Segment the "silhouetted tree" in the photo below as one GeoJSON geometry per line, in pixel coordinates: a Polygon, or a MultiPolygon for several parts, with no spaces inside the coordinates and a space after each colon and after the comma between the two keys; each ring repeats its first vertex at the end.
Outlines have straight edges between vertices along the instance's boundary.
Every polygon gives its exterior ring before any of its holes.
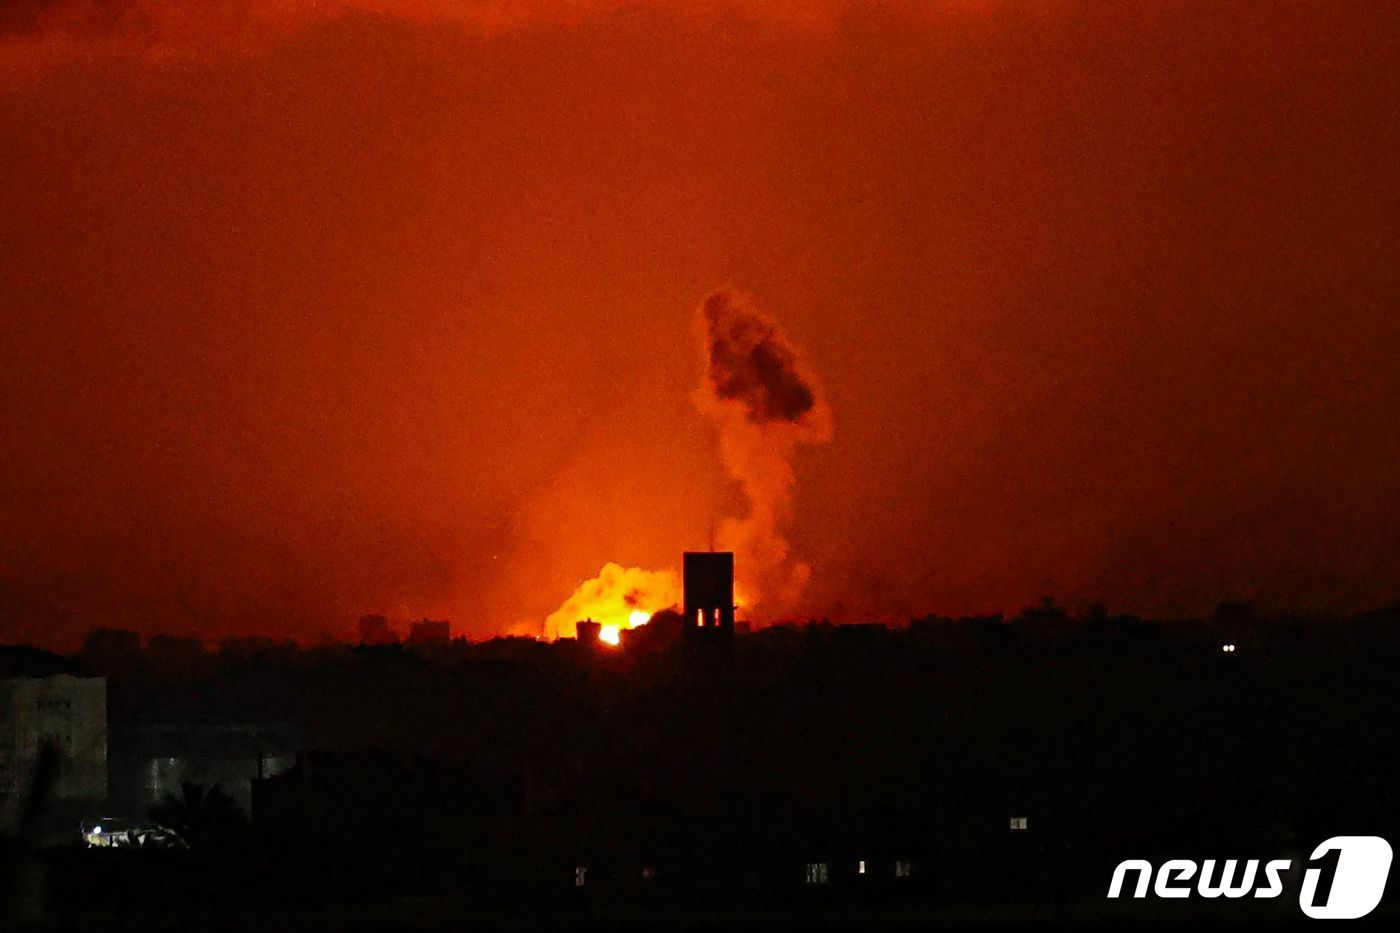
{"type": "Polygon", "coordinates": [[[226,841],[237,835],[244,825],[244,815],[234,798],[217,785],[208,787],[190,782],[183,782],[180,794],[167,794],[150,812],[151,819],[167,829],[177,834],[192,848],[203,848],[226,841]]]}

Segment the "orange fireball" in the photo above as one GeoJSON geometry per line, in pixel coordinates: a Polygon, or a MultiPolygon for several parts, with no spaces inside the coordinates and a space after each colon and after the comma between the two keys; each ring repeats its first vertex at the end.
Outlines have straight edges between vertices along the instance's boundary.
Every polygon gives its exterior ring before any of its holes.
{"type": "Polygon", "coordinates": [[[599,637],[602,642],[612,645],[620,644],[622,631],[646,624],[654,612],[677,605],[680,587],[677,576],[672,570],[650,571],[609,563],[604,566],[597,577],[584,583],[546,620],[545,633],[550,638],[574,636],[577,622],[586,619],[597,621],[601,626],[599,637]]]}

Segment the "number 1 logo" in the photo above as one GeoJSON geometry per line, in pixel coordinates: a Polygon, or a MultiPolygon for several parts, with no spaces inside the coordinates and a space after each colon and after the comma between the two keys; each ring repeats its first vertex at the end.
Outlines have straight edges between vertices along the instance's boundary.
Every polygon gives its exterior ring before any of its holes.
{"type": "Polygon", "coordinates": [[[1385,839],[1373,836],[1339,836],[1328,839],[1315,848],[1311,855],[1304,877],[1299,900],[1300,908],[1308,917],[1318,919],[1357,919],[1369,913],[1379,904],[1384,891],[1392,859],[1392,849],[1385,839]]]}

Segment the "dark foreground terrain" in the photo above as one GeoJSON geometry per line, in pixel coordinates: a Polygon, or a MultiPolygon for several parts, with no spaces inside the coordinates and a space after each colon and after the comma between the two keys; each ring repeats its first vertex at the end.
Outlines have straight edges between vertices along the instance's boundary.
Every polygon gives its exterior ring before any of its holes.
{"type": "MultiPolygon", "coordinates": [[[[188,849],[61,847],[42,853],[45,922],[88,929],[287,928],[746,928],[1196,924],[1201,921],[1305,923],[1297,900],[1311,849],[1334,835],[1400,836],[1400,728],[1394,715],[1400,642],[1394,610],[1335,620],[1262,619],[1243,607],[1223,607],[1213,620],[1153,623],[1099,613],[1076,619],[1047,604],[1016,619],[917,620],[908,628],[812,625],[770,628],[721,645],[682,642],[647,653],[513,640],[421,650],[295,650],[281,645],[162,661],[148,656],[97,659],[110,669],[113,802],[137,793],[121,783],[144,766],[135,737],[153,723],[294,722],[301,745],[293,765],[250,782],[247,810],[184,813],[188,849]],[[1105,899],[1114,866],[1125,859],[1291,859],[1279,898],[1105,899]]],[[[1392,890],[1366,923],[1394,921],[1392,890]]]]}

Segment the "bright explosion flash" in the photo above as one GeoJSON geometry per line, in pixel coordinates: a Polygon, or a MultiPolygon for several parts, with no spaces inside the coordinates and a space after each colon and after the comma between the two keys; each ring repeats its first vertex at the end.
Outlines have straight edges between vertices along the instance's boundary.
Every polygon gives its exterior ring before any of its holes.
{"type": "Polygon", "coordinates": [[[646,624],[654,612],[676,605],[680,596],[680,581],[672,571],[647,571],[609,563],[604,566],[597,577],[582,584],[546,621],[545,637],[554,638],[574,635],[576,622],[588,619],[600,623],[600,640],[609,645],[620,645],[622,631],[646,624]]]}
{"type": "Polygon", "coordinates": [[[640,610],[634,610],[629,615],[626,625],[606,625],[601,627],[599,631],[599,640],[611,646],[619,646],[621,638],[621,633],[624,628],[630,629],[644,625],[650,620],[651,614],[640,610]]]}

